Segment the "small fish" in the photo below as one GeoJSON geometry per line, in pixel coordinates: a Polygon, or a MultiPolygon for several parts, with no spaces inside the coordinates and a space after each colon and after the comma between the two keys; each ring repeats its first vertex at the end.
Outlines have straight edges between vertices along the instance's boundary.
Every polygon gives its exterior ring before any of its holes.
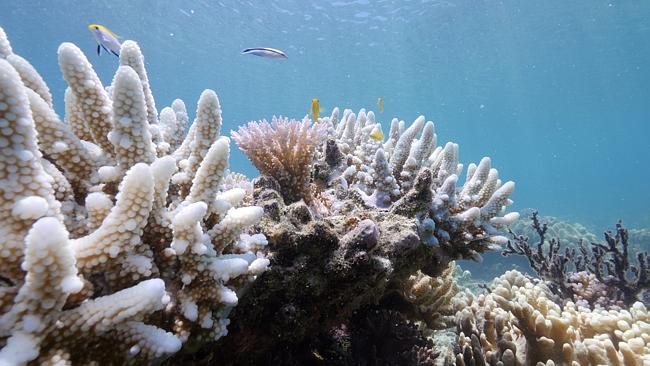
{"type": "Polygon", "coordinates": [[[318,361],[323,361],[324,359],[324,357],[317,351],[312,351],[312,353],[316,359],[320,360],[318,361]]]}
{"type": "Polygon", "coordinates": [[[377,102],[378,108],[378,112],[381,113],[383,112],[383,99],[380,97],[378,97],[377,102]]]}
{"type": "Polygon", "coordinates": [[[384,135],[380,128],[377,125],[371,132],[369,135],[371,138],[377,141],[383,141],[384,137],[384,135]]]}
{"type": "Polygon", "coordinates": [[[312,100],[311,109],[313,117],[313,121],[317,123],[319,123],[319,114],[320,112],[319,99],[315,98],[313,99],[312,100]]]}
{"type": "Polygon", "coordinates": [[[276,49],[272,48],[260,47],[254,48],[247,48],[242,51],[242,54],[250,54],[258,56],[267,58],[280,59],[288,59],[288,57],[283,51],[276,49]]]}
{"type": "Polygon", "coordinates": [[[99,55],[102,48],[107,52],[119,57],[120,47],[121,49],[121,44],[117,38],[121,38],[107,28],[101,25],[97,24],[89,24],[88,27],[89,30],[93,35],[97,43],[97,54],[99,55]]]}

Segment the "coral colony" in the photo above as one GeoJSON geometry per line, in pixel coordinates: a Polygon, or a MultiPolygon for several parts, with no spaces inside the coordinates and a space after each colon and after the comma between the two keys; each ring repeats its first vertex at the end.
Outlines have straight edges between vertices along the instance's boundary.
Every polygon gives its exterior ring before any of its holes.
{"type": "Polygon", "coordinates": [[[267,243],[264,235],[249,230],[263,216],[262,208],[243,204],[252,192],[249,185],[228,172],[229,139],[220,136],[221,110],[216,93],[206,89],[199,99],[196,117],[184,141],[177,138],[178,133],[185,130],[188,119],[183,102],[177,101],[158,118],[139,47],[133,42],[124,42],[118,69],[110,87],[105,89],[83,53],[73,44],[63,43],[58,50],[60,68],[69,86],[65,96],[65,122],[52,110],[52,97],[43,80],[28,62],[13,53],[3,31],[0,35],[0,212],[2,233],[0,240],[3,315],[0,319],[3,341],[0,362],[4,364],[46,363],[61,364],[104,364],[149,363],[172,355],[189,343],[217,339],[227,334],[228,314],[248,285],[270,264],[262,250],[267,243]]]}
{"type": "Polygon", "coordinates": [[[221,107],[217,95],[209,89],[201,94],[192,124],[181,99],[158,113],[138,44],[127,40],[122,45],[119,66],[110,86],[104,87],[81,50],[67,42],[58,47],[59,64],[66,83],[64,121],[55,113],[49,88],[30,63],[14,53],[4,32],[0,29],[0,295],[2,309],[0,364],[227,364],[574,365],[639,365],[650,363],[650,317],[642,300],[648,285],[648,255],[639,253],[635,264],[629,258],[628,232],[620,226],[601,243],[560,252],[560,241],[545,239],[547,228],[534,216],[534,230],[540,237],[540,243],[529,245],[526,237],[508,231],[520,215],[506,210],[515,185],[501,180],[489,157],[467,167],[463,179],[457,143],[438,144],[434,124],[420,116],[410,125],[393,118],[386,139],[373,111],[334,110],[329,118],[294,120],[281,117],[249,123],[232,132],[232,139],[263,175],[251,181],[228,170],[230,139],[221,136],[221,107]],[[481,260],[481,253],[505,248],[503,253],[525,255],[542,280],[510,271],[475,293],[459,286],[455,259],[481,260]]]}

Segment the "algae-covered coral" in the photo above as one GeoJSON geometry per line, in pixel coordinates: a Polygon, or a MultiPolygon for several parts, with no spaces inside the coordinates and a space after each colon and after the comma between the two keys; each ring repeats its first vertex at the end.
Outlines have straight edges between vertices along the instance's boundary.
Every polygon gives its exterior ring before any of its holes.
{"type": "Polygon", "coordinates": [[[168,138],[184,130],[187,117],[180,101],[174,102],[174,119],[166,111],[159,122],[140,50],[136,42],[124,41],[119,66],[111,86],[105,89],[84,54],[73,44],[63,43],[58,50],[60,68],[69,86],[65,96],[65,121],[61,120],[52,108],[52,98],[45,82],[27,61],[14,54],[2,30],[0,69],[0,221],[0,255],[2,286],[0,327],[2,334],[0,361],[4,364],[93,364],[151,363],[159,361],[191,343],[217,339],[227,333],[228,314],[250,282],[263,272],[269,263],[262,250],[267,243],[263,234],[248,231],[262,218],[263,210],[257,206],[240,207],[246,198],[246,190],[234,187],[226,189],[223,183],[228,174],[229,140],[220,136],[221,112],[218,96],[211,90],[203,91],[190,132],[183,141],[168,138]]]}

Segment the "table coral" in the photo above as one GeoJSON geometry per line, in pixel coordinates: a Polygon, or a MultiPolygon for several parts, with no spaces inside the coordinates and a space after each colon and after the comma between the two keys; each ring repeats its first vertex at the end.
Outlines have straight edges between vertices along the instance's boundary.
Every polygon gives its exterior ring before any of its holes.
{"type": "MultiPolygon", "coordinates": [[[[229,314],[252,281],[266,270],[269,263],[262,249],[268,244],[264,235],[250,230],[262,217],[262,207],[246,206],[246,183],[228,171],[229,139],[220,136],[221,112],[217,94],[210,90],[202,92],[193,132],[183,139],[164,141],[169,134],[160,133],[158,117],[140,49],[134,41],[124,41],[119,67],[107,92],[83,53],[71,42],[59,46],[59,64],[69,86],[65,98],[65,123],[55,113],[46,84],[29,62],[14,54],[4,32],[0,29],[0,258],[2,282],[0,289],[0,364],[48,363],[57,364],[138,364],[159,362],[182,349],[226,335],[229,314]]],[[[185,132],[187,119],[183,103],[177,100],[165,113],[165,131],[185,132]]]]}

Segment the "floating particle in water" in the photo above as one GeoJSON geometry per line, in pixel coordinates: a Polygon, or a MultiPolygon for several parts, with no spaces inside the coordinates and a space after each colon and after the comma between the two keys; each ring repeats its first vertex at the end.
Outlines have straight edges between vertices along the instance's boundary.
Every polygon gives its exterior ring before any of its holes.
{"type": "Polygon", "coordinates": [[[484,104],[480,104],[479,108],[482,109],[484,109],[485,105],[484,104]]]}
{"type": "Polygon", "coordinates": [[[174,33],[172,32],[168,34],[172,37],[174,36],[174,33]]]}

